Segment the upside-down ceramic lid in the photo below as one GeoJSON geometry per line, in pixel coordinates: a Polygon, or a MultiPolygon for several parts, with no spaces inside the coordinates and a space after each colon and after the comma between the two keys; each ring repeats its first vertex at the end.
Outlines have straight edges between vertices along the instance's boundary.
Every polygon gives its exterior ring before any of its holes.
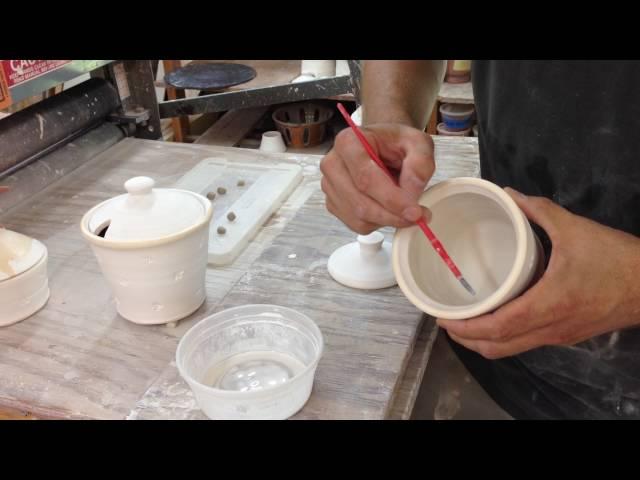
{"type": "Polygon", "coordinates": [[[0,282],[14,277],[30,269],[38,263],[46,253],[46,247],[40,242],[25,235],[2,228],[0,228],[0,282]]]}
{"type": "Polygon", "coordinates": [[[104,236],[105,240],[120,241],[145,240],[159,239],[185,230],[203,221],[207,215],[207,204],[195,194],[184,190],[172,189],[154,189],[155,181],[148,177],[134,177],[125,182],[124,186],[128,193],[116,197],[101,204],[88,221],[88,230],[97,235],[104,236]]]}
{"type": "Polygon", "coordinates": [[[330,257],[328,263],[328,270],[331,276],[339,283],[357,289],[377,289],[390,287],[397,284],[391,263],[391,243],[384,240],[384,235],[377,231],[365,236],[359,234],[357,241],[338,248],[330,257]]]}

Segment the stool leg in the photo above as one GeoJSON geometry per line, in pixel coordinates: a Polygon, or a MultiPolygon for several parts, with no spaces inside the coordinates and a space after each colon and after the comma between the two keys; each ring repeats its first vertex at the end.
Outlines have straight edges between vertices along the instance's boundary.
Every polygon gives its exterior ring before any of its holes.
{"type": "MultiPolygon", "coordinates": [[[[185,115],[180,117],[176,117],[172,119],[172,124],[174,132],[174,141],[179,142],[184,142],[189,132],[189,118],[185,115]]],[[[168,99],[172,100],[185,98],[185,94],[184,90],[176,89],[167,85],[166,90],[168,99]]],[[[167,74],[181,67],[181,63],[180,60],[163,60],[164,73],[167,74]]]]}

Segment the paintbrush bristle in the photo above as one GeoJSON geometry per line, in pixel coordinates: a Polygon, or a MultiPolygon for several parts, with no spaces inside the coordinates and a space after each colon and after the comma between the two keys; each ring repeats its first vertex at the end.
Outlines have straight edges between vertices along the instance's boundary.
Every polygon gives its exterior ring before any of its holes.
{"type": "Polygon", "coordinates": [[[459,279],[461,283],[468,292],[474,296],[476,296],[476,293],[469,283],[468,283],[464,277],[460,277],[460,279],[459,279]]]}

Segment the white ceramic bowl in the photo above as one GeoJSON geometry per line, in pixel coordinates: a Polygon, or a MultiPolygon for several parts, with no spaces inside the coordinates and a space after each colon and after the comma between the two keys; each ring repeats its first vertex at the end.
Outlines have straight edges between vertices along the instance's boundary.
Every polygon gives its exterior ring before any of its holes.
{"type": "Polygon", "coordinates": [[[14,277],[0,281],[0,326],[5,326],[10,325],[25,319],[32,315],[42,308],[48,300],[50,293],[48,285],[47,270],[48,255],[45,248],[45,253],[35,265],[14,277]]]}
{"type": "Polygon", "coordinates": [[[157,233],[164,227],[164,223],[175,222],[180,214],[180,205],[175,206],[177,210],[160,211],[149,217],[141,216],[135,225],[136,216],[125,219],[130,222],[117,227],[120,233],[132,232],[139,236],[144,233],[143,226],[147,225],[149,231],[159,236],[142,239],[110,239],[99,236],[100,231],[112,212],[106,206],[113,200],[117,201],[127,196],[120,196],[97,205],[85,214],[81,222],[81,232],[89,242],[105,277],[114,295],[118,313],[126,319],[139,324],[162,324],[179,320],[189,315],[199,308],[206,298],[205,281],[208,253],[209,225],[212,219],[213,209],[210,201],[201,195],[192,192],[172,189],[166,189],[159,191],[143,191],[131,203],[150,200],[147,196],[164,193],[174,198],[186,198],[191,206],[197,205],[201,212],[191,223],[183,222],[175,233],[157,233]]]}
{"type": "Polygon", "coordinates": [[[441,182],[426,190],[421,197],[420,204],[430,209],[434,215],[429,226],[477,293],[474,297],[464,289],[453,275],[417,226],[401,229],[396,232],[392,254],[393,268],[400,287],[407,298],[422,311],[437,318],[452,319],[467,319],[490,312],[522,293],[530,284],[543,259],[541,246],[524,214],[504,190],[491,182],[475,178],[457,178],[441,182]]]}
{"type": "Polygon", "coordinates": [[[211,419],[287,419],[303,407],[311,393],[315,371],[323,351],[323,337],[317,325],[307,316],[288,308],[271,305],[247,305],[229,309],[213,315],[199,322],[184,335],[177,348],[176,361],[179,372],[191,388],[202,411],[211,419]]]}

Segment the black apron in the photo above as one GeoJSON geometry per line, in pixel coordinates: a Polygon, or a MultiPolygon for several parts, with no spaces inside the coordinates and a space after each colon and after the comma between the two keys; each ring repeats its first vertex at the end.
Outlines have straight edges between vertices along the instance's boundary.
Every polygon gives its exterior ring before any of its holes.
{"type": "MultiPolygon", "coordinates": [[[[479,142],[482,177],[501,186],[510,186],[528,195],[545,196],[576,214],[587,217],[602,224],[640,236],[640,61],[473,61],[472,78],[480,135],[479,142]]],[[[640,328],[604,334],[572,347],[543,347],[501,360],[488,360],[452,341],[453,348],[469,370],[496,402],[515,418],[542,419],[597,419],[640,418],[640,328]]],[[[551,246],[546,234],[534,225],[549,258],[551,246]]]]}

